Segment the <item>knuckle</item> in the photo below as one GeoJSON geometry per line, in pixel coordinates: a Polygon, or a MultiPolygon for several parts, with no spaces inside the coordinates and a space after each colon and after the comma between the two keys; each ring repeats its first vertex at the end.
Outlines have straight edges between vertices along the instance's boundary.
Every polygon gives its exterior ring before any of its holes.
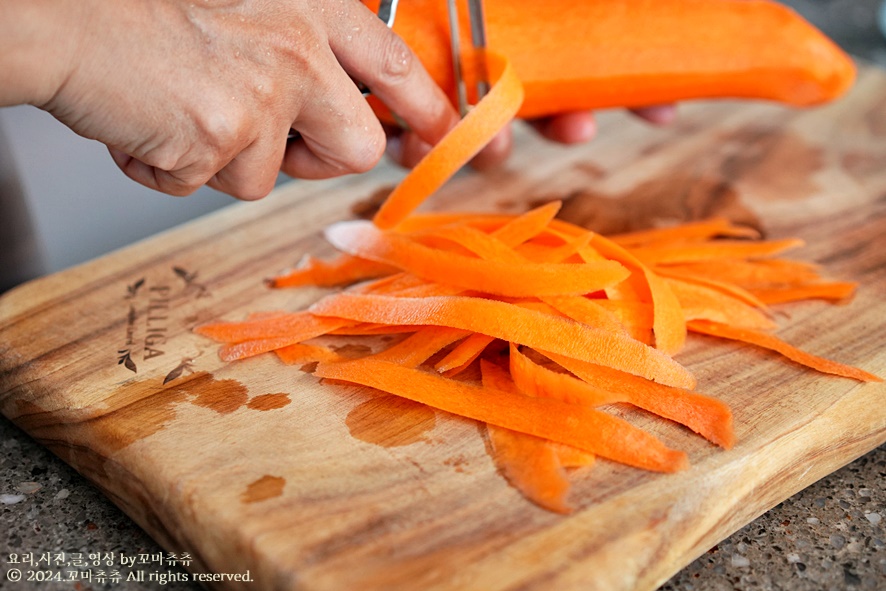
{"type": "Polygon", "coordinates": [[[370,133],[356,142],[354,148],[346,156],[341,163],[349,172],[356,173],[360,173],[367,172],[376,166],[383,156],[385,147],[385,139],[382,131],[379,128],[376,133],[370,133]]]}
{"type": "Polygon", "coordinates": [[[395,85],[409,78],[416,67],[416,57],[401,37],[393,33],[389,33],[383,40],[379,77],[379,82],[388,85],[395,85]]]}

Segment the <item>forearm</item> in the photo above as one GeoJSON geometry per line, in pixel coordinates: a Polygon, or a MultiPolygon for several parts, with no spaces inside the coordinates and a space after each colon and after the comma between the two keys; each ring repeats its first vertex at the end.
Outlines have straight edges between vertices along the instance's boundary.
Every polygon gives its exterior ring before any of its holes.
{"type": "Polygon", "coordinates": [[[43,105],[52,98],[57,90],[63,83],[75,60],[78,25],[82,8],[75,2],[64,0],[0,0],[0,106],[23,104],[43,105]]]}

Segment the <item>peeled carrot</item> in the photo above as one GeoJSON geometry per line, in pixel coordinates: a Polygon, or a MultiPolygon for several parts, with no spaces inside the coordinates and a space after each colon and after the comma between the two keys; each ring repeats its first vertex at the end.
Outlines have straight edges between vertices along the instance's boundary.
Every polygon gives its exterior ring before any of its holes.
{"type": "MultiPolygon", "coordinates": [[[[660,104],[695,98],[741,97],[774,100],[796,105],[810,105],[834,99],[844,93],[854,81],[855,67],[850,57],[794,11],[772,0],[608,0],[604,2],[485,0],[484,7],[489,49],[509,59],[527,94],[518,116],[535,117],[579,110],[660,104]]],[[[401,3],[394,29],[406,41],[441,87],[454,93],[446,4],[427,0],[401,3]]],[[[475,81],[483,65],[465,49],[462,60],[470,99],[475,100],[475,81]]],[[[470,48],[466,12],[462,10],[462,48],[470,48]]]]}

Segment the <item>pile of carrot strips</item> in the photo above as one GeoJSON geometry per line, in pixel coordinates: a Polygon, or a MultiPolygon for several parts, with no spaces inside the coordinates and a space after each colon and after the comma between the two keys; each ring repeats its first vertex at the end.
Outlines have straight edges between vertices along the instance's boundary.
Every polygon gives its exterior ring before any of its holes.
{"type": "Polygon", "coordinates": [[[510,122],[522,103],[522,86],[507,61],[491,52],[486,56],[494,85],[489,93],[407,176],[384,203],[373,221],[344,221],[326,228],[326,239],[342,253],[336,260],[321,261],[307,255],[296,269],[268,281],[275,288],[310,286],[342,288],[301,311],[257,314],[243,321],[210,323],[195,331],[222,343],[220,357],[229,362],[273,351],[285,365],[313,365],[317,377],[371,387],[486,424],[492,454],[502,474],[529,500],[546,509],[568,514],[569,469],[587,469],[599,458],[665,474],[687,468],[687,455],[611,412],[625,404],[682,426],[727,450],[735,444],[731,409],[720,400],[695,392],[696,377],[672,358],[683,349],[689,331],[764,347],[818,371],[861,381],[883,381],[868,372],[806,353],[775,337],[772,305],[808,299],[843,301],[854,293],[855,283],[824,281],[812,265],[775,257],[802,242],[795,240],[762,241],[754,230],[718,218],[606,237],[556,218],[561,204],[556,200],[520,215],[461,213],[417,213],[413,211],[510,122]],[[331,338],[378,340],[378,335],[400,335],[393,345],[355,358],[320,341],[331,338]]]}
{"type": "Polygon", "coordinates": [[[371,387],[487,424],[490,447],[501,472],[530,500],[551,511],[570,512],[568,470],[592,466],[597,457],[663,474],[687,468],[688,456],[612,412],[626,405],[679,424],[726,450],[735,443],[731,409],[721,401],[694,391],[696,378],[674,359],[689,331],[760,346],[816,370],[861,381],[881,381],[868,372],[801,351],[771,334],[777,328],[769,303],[811,298],[839,301],[851,295],[853,285],[823,281],[813,266],[775,257],[799,241],[760,241],[750,230],[719,219],[607,238],[555,218],[560,203],[555,201],[520,215],[425,214],[397,229],[381,230],[367,220],[340,222],[328,228],[325,235],[342,253],[336,260],[311,262],[271,281],[274,286],[341,286],[305,310],[254,315],[242,321],[210,323],[195,330],[222,343],[221,358],[232,361],[272,351],[286,364],[315,364],[315,376],[371,387]],[[350,343],[366,336],[376,349],[356,358],[339,353],[327,344],[333,336],[350,343]],[[378,334],[402,335],[379,350],[378,334]]]}

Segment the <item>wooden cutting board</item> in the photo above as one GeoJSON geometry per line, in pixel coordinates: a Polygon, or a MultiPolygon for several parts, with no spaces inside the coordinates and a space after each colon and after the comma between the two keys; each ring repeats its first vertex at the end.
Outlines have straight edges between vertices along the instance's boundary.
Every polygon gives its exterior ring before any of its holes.
{"type": "MultiPolygon", "coordinates": [[[[790,495],[886,441],[885,387],[818,374],[754,349],[694,336],[678,359],[697,373],[700,391],[723,398],[734,408],[738,445],[726,452],[675,426],[637,414],[629,418],[690,455],[692,469],[666,476],[601,462],[591,470],[572,474],[574,514],[563,518],[528,503],[495,471],[479,424],[362,388],[320,383],[309,371],[283,366],[271,355],[227,365],[218,360],[214,344],[190,332],[193,326],[216,318],[239,319],[254,311],[304,308],[324,293],[321,289],[269,290],[262,282],[308,254],[331,255],[319,232],[334,220],[367,213],[404,172],[383,165],[370,174],[327,182],[287,184],[261,203],[239,204],[73,269],[19,287],[0,298],[0,404],[3,414],[80,471],[170,551],[192,555],[192,571],[249,575],[253,582],[218,583],[225,588],[330,590],[357,589],[616,589],[653,589],[709,547],[790,495]]],[[[584,148],[550,145],[523,131],[507,168],[490,174],[462,173],[427,204],[427,208],[519,212],[551,198],[564,199],[563,217],[606,233],[717,215],[758,226],[770,237],[800,236],[808,242],[795,256],[822,264],[827,277],[860,281],[859,295],[847,306],[813,302],[791,306],[778,315],[784,339],[806,349],[886,376],[886,74],[866,68],[851,96],[826,108],[797,111],[762,103],[710,102],[683,105],[677,125],[654,130],[620,112],[601,115],[599,139],[584,148]]]]}

